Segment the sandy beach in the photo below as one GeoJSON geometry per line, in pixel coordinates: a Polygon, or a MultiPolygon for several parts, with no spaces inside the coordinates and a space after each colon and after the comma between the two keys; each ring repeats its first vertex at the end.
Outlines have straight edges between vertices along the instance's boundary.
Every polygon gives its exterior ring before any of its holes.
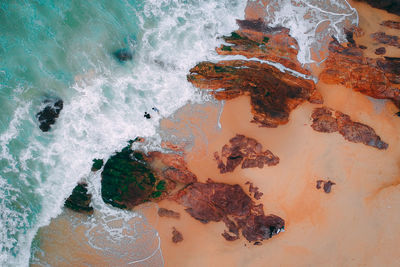
{"type": "MultiPolygon", "coordinates": [[[[225,102],[221,116],[218,104],[195,105],[189,104],[178,111],[173,120],[167,119],[162,122],[161,129],[181,129],[182,137],[194,135],[193,144],[186,154],[189,169],[196,174],[199,182],[204,182],[209,178],[217,182],[241,185],[248,193],[247,181],[252,182],[264,194],[256,203],[263,203],[265,214],[275,214],[286,220],[285,231],[265,241],[259,246],[249,243],[242,236],[239,240],[228,242],[221,236],[226,226],[221,222],[202,223],[190,216],[181,205],[167,199],[155,204],[146,204],[145,208],[138,206],[137,211],[146,213],[150,223],[159,233],[165,266],[350,266],[400,266],[400,212],[400,118],[394,115],[398,110],[391,101],[374,99],[340,85],[329,85],[318,81],[317,90],[323,95],[324,105],[303,103],[291,112],[289,122],[276,128],[261,127],[251,122],[252,118],[249,96],[242,96],[225,102]],[[389,146],[387,150],[381,150],[359,143],[353,143],[346,140],[338,133],[319,133],[311,128],[311,114],[314,108],[326,106],[350,115],[353,120],[371,126],[375,131],[389,146]],[[231,173],[220,174],[214,155],[237,134],[241,134],[256,140],[280,158],[279,165],[245,169],[237,168],[231,173]],[[180,212],[180,219],[156,216],[158,206],[180,212]],[[316,182],[321,179],[334,181],[330,194],[316,188],[316,182]],[[183,241],[175,244],[171,241],[173,226],[183,234],[183,241]]],[[[85,253],[76,248],[77,244],[85,244],[84,235],[78,231],[74,232],[70,240],[80,241],[75,243],[46,246],[46,239],[57,239],[57,235],[66,236],[60,229],[69,229],[68,220],[52,223],[51,237],[43,234],[41,247],[49,258],[60,256],[60,251],[67,251],[65,245],[70,246],[69,254],[61,257],[72,258],[78,267],[79,263],[106,265],[110,259],[104,260],[102,255],[89,248],[85,253]]],[[[359,12],[360,27],[366,32],[364,36],[356,39],[357,44],[367,45],[366,56],[377,57],[374,52],[381,44],[374,43],[369,35],[382,29],[388,34],[399,35],[399,30],[391,29],[378,25],[384,20],[398,20],[398,17],[359,2],[349,1],[359,12]]],[[[385,46],[387,50],[386,56],[399,56],[399,48],[385,46]]],[[[316,77],[323,65],[311,67],[316,77]]]]}

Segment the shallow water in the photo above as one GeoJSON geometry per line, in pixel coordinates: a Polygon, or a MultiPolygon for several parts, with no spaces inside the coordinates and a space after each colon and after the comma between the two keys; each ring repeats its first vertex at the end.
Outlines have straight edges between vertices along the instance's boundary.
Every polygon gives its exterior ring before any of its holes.
{"type": "MultiPolygon", "coordinates": [[[[0,265],[27,265],[29,261],[31,242],[39,227],[47,224],[62,211],[64,199],[69,195],[78,180],[88,179],[92,158],[108,158],[113,152],[122,148],[128,140],[140,135],[147,138],[149,146],[156,145],[159,139],[156,130],[160,118],[169,115],[187,102],[200,100],[200,96],[186,80],[188,69],[214,51],[214,47],[220,42],[216,37],[231,32],[235,27],[235,19],[243,17],[244,3],[237,1],[137,1],[97,1],[93,2],[59,1],[19,1],[9,1],[0,3],[0,103],[2,110],[0,117],[0,265]],[[35,116],[45,98],[63,98],[64,107],[56,123],[48,133],[40,132],[35,116]],[[121,63],[114,59],[112,52],[126,47],[134,52],[132,61],[121,63]],[[143,116],[144,111],[150,111],[154,105],[160,110],[160,114],[152,113],[152,120],[146,120],[143,116]]],[[[105,216],[111,213],[122,218],[134,218],[135,214],[113,210],[99,201],[96,208],[102,210],[105,216]]]]}

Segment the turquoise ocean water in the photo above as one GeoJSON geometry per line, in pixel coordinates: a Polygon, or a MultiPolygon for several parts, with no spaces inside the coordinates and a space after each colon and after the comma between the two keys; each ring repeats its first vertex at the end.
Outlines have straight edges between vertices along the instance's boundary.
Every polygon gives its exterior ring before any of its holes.
{"type": "Polygon", "coordinates": [[[62,211],[63,202],[78,181],[89,174],[92,158],[107,158],[115,151],[125,146],[127,140],[140,136],[147,137],[156,147],[159,137],[156,131],[160,118],[168,116],[189,101],[197,101],[202,98],[186,80],[186,74],[193,65],[215,53],[213,48],[221,42],[217,37],[229,33],[236,28],[234,19],[243,17],[245,1],[223,0],[219,1],[163,0],[136,1],[132,0],[61,1],[43,0],[1,0],[0,5],[0,233],[0,266],[27,266],[29,262],[32,241],[39,227],[44,226],[62,211]],[[64,102],[64,107],[56,123],[49,132],[41,132],[35,115],[40,109],[43,101],[48,98],[61,98],[64,102]],[[116,60],[111,53],[122,48],[134,50],[133,61],[122,63],[116,60]],[[143,111],[150,111],[154,105],[160,110],[160,114],[153,114],[152,120],[143,119],[143,111]]]}

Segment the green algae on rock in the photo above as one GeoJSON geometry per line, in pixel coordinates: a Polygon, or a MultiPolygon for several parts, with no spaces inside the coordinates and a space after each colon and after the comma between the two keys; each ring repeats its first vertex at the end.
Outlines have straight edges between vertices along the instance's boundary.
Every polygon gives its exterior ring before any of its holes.
{"type": "Polygon", "coordinates": [[[118,152],[107,161],[102,172],[102,176],[101,183],[102,187],[101,191],[102,197],[104,202],[119,208],[130,208],[145,202],[147,202],[160,197],[165,190],[165,181],[160,180],[152,170],[150,166],[145,160],[145,156],[142,152],[133,151],[129,145],[120,152],[118,152]]]}
{"type": "Polygon", "coordinates": [[[69,197],[65,202],[65,207],[78,212],[84,212],[93,213],[93,209],[90,205],[92,196],[91,194],[88,194],[87,185],[86,183],[78,183],[78,184],[73,190],[73,191],[69,197]]]}

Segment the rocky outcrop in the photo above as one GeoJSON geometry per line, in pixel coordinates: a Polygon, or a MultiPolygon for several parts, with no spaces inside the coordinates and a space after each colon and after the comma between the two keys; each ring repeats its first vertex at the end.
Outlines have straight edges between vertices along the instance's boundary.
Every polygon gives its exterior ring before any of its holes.
{"type": "Polygon", "coordinates": [[[254,199],[258,200],[262,197],[263,193],[259,191],[259,188],[255,186],[250,182],[248,181],[244,184],[249,185],[249,191],[252,195],[253,194],[254,199]]]}
{"type": "Polygon", "coordinates": [[[190,172],[182,155],[171,153],[162,153],[157,151],[149,152],[147,155],[139,151],[131,150],[132,140],[129,145],[111,157],[109,159],[104,166],[102,173],[102,178],[101,182],[102,186],[102,197],[104,202],[120,208],[132,208],[142,203],[150,201],[156,202],[169,196],[178,184],[182,186],[197,181],[196,176],[190,172]]]}
{"type": "Polygon", "coordinates": [[[316,188],[319,189],[321,189],[322,186],[321,186],[323,183],[323,189],[325,193],[330,193],[331,191],[331,187],[337,183],[335,183],[329,180],[327,181],[321,180],[317,180],[316,184],[316,188]]]}
{"type": "Polygon", "coordinates": [[[158,215],[161,217],[165,217],[179,219],[180,217],[180,213],[176,212],[175,211],[163,208],[159,208],[158,211],[158,215]]]}
{"type": "Polygon", "coordinates": [[[186,207],[186,211],[194,218],[204,223],[212,221],[216,222],[223,221],[229,230],[221,234],[226,240],[231,241],[238,239],[240,231],[249,242],[265,240],[280,232],[284,227],[284,220],[275,215],[271,215],[265,216],[262,204],[256,205],[253,201],[243,190],[239,185],[232,185],[221,183],[216,183],[210,179],[205,183],[196,182],[179,191],[174,198],[176,201],[186,207]]]}
{"type": "Polygon", "coordinates": [[[202,62],[191,69],[187,79],[195,86],[204,89],[211,89],[210,93],[220,100],[227,99],[232,99],[242,95],[250,95],[253,118],[253,121],[263,127],[275,127],[288,122],[290,112],[300,104],[307,100],[313,103],[322,103],[322,97],[316,90],[314,80],[302,78],[310,72],[303,68],[297,60],[297,52],[298,46],[294,38],[289,35],[289,30],[281,27],[277,28],[269,28],[260,20],[246,20],[238,22],[241,28],[224,39],[229,45],[224,45],[216,49],[218,54],[238,58],[234,60],[221,61],[217,63],[209,62],[202,62]],[[279,70],[277,62],[292,70],[279,70]],[[245,58],[249,60],[240,60],[245,58]]]}
{"type": "Polygon", "coordinates": [[[375,52],[376,55],[384,55],[386,52],[386,48],[384,47],[380,47],[376,49],[375,52]]]}
{"type": "Polygon", "coordinates": [[[398,36],[390,35],[385,34],[387,33],[381,32],[375,32],[377,33],[373,33],[371,36],[374,40],[382,44],[384,44],[395,47],[400,48],[400,41],[398,36]]]}
{"type": "Polygon", "coordinates": [[[389,20],[385,21],[384,21],[380,24],[383,26],[384,26],[394,29],[399,29],[400,31],[400,21],[396,21],[389,20]]]}
{"type": "Polygon", "coordinates": [[[355,0],[361,2],[365,2],[372,6],[376,8],[385,10],[389,12],[400,16],[400,2],[397,0],[355,0]]]}
{"type": "Polygon", "coordinates": [[[172,242],[174,243],[178,243],[183,241],[183,237],[182,233],[178,231],[175,227],[173,227],[172,236],[172,242]]]}
{"type": "Polygon", "coordinates": [[[65,207],[78,212],[91,213],[89,214],[93,213],[93,209],[90,205],[92,196],[91,194],[88,194],[87,185],[86,183],[79,183],[73,190],[72,194],[69,197],[65,202],[65,207]]]}
{"type": "Polygon", "coordinates": [[[279,162],[279,158],[272,153],[272,152],[268,150],[262,151],[262,145],[254,139],[246,137],[243,135],[237,135],[229,140],[229,144],[223,146],[220,157],[218,152],[214,152],[214,156],[217,162],[220,173],[233,172],[235,168],[241,164],[241,169],[247,168],[251,168],[255,167],[262,168],[266,165],[271,166],[277,165],[279,162]]]}
{"type": "Polygon", "coordinates": [[[326,59],[324,69],[321,73],[319,78],[324,82],[330,84],[340,84],[374,98],[381,99],[390,99],[400,108],[400,91],[399,87],[400,81],[400,58],[387,57],[375,59],[365,57],[363,53],[363,49],[354,46],[350,47],[346,47],[338,43],[337,40],[333,40],[329,46],[330,53],[328,58],[326,59]]]}
{"type": "Polygon", "coordinates": [[[92,166],[91,171],[95,172],[101,169],[103,165],[104,164],[103,159],[93,159],[93,163],[92,166]]]}
{"type": "Polygon", "coordinates": [[[51,129],[51,125],[55,124],[56,120],[59,116],[60,113],[63,108],[63,101],[60,99],[48,99],[43,102],[43,107],[41,111],[36,114],[36,118],[38,119],[39,123],[39,127],[43,132],[47,132],[51,129]]]}
{"type": "Polygon", "coordinates": [[[347,115],[338,111],[334,111],[331,109],[324,107],[314,109],[312,116],[313,122],[311,126],[314,130],[320,132],[329,133],[338,131],[346,140],[357,143],[362,143],[369,146],[375,147],[379,149],[387,149],[389,145],[381,140],[381,139],[370,126],[357,122],[352,121],[349,115],[347,115]]]}

